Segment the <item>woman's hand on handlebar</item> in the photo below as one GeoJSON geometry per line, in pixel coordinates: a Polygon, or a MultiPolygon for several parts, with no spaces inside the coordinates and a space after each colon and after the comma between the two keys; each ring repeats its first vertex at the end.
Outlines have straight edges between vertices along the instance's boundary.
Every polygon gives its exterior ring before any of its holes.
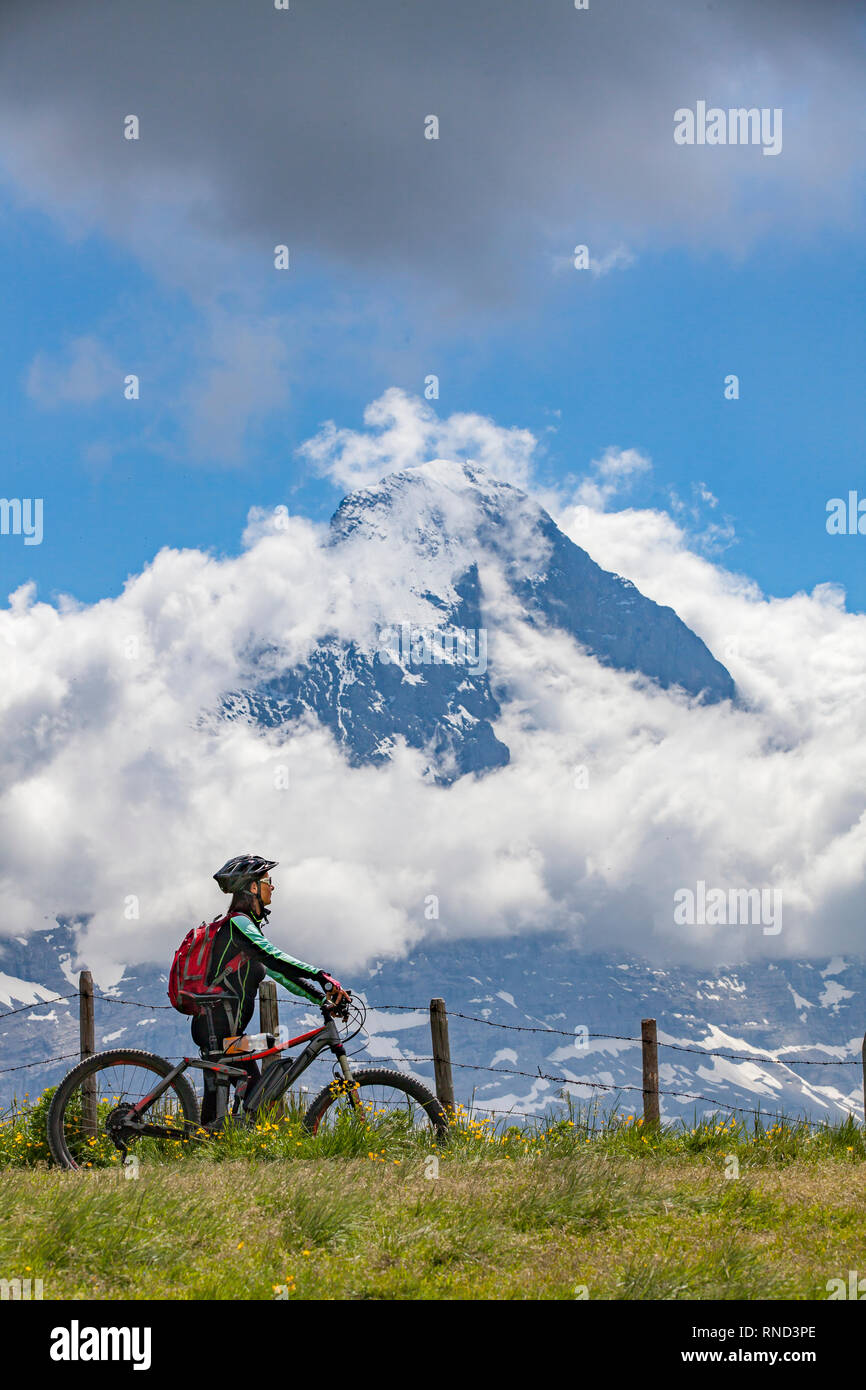
{"type": "Polygon", "coordinates": [[[351,1001],[351,992],[344,989],[338,981],[326,974],[326,972],[322,972],[324,979],[325,998],[322,1005],[330,1011],[340,1011],[346,1008],[351,1001]]]}

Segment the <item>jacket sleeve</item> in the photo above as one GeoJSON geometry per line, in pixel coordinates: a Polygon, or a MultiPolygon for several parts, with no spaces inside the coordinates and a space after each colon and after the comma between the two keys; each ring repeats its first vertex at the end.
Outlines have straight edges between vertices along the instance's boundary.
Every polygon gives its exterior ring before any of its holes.
{"type": "Polygon", "coordinates": [[[296,959],[274,946],[263,934],[250,917],[245,914],[236,914],[231,920],[234,929],[243,940],[239,943],[245,954],[261,963],[268,974],[289,991],[313,1002],[320,1002],[323,996],[310,986],[321,982],[321,972],[319,968],[296,959]]]}

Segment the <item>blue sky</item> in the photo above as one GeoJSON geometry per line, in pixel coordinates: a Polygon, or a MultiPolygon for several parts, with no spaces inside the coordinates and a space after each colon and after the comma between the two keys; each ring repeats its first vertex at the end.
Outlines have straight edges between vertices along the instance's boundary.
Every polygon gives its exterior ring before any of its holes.
{"type": "MultiPolygon", "coordinates": [[[[671,506],[671,491],[690,504],[700,483],[718,500],[690,520],[697,539],[712,520],[731,530],[721,561],[782,596],[831,580],[846,587],[850,607],[866,607],[865,537],[826,535],[826,500],[860,487],[864,493],[862,159],[854,130],[841,131],[827,93],[862,74],[862,32],[835,9],[821,36],[840,68],[828,74],[802,9],[803,35],[752,34],[766,104],[787,104],[789,123],[782,155],[763,161],[758,150],[676,150],[668,129],[681,92],[700,91],[709,56],[719,99],[743,86],[744,51],[735,27],[702,17],[689,67],[662,48],[624,96],[621,122],[592,113],[596,154],[541,176],[532,169],[534,152],[556,143],[547,111],[521,149],[512,130],[495,138],[468,101],[473,69],[444,78],[431,50],[429,88],[417,102],[443,109],[443,146],[399,147],[355,189],[353,169],[376,127],[376,112],[355,101],[356,139],[340,150],[324,145],[308,199],[321,199],[316,225],[255,209],[260,182],[231,194],[243,160],[192,140],[183,165],[168,139],[144,172],[113,174],[110,162],[131,157],[115,132],[101,162],[82,137],[130,106],[148,107],[147,40],[163,40],[171,9],[158,4],[142,43],[139,83],[119,70],[103,92],[98,48],[77,86],[65,73],[65,114],[81,139],[46,137],[38,118],[62,97],[27,90],[32,127],[2,122],[0,252],[6,272],[0,343],[0,386],[5,437],[2,495],[44,498],[46,539],[37,548],[7,535],[0,544],[2,595],[33,578],[44,600],[66,593],[88,603],[114,593],[164,545],[237,551],[248,508],[286,502],[293,511],[324,519],[341,494],[295,453],[326,419],[358,429],[365,406],[392,385],[420,394],[428,371],[440,376],[439,412],[472,411],[538,436],[538,481],[568,484],[609,446],[638,449],[654,462],[628,499],[636,506],[671,506]],[[625,245],[633,261],[598,277],[567,265],[572,244],[588,239],[598,256],[625,245]],[[639,99],[659,120],[637,163],[619,134],[639,99]],[[504,168],[464,168],[447,145],[448,119],[504,168]],[[426,220],[397,227],[403,161],[418,181],[414,206],[430,198],[426,220]],[[292,269],[281,276],[268,262],[280,225],[292,243],[292,269]],[[522,178],[539,200],[530,218],[503,187],[522,178]],[[661,191],[632,192],[655,159],[661,191]],[[123,401],[125,373],[141,374],[141,400],[123,401]],[[727,373],[740,377],[740,400],[722,397],[727,373]],[[178,194],[178,169],[204,189],[178,194]],[[401,250],[403,232],[421,238],[415,256],[401,250]]],[[[85,5],[51,40],[22,22],[10,49],[22,83],[40,42],[92,50],[93,7],[85,5]]],[[[616,84],[630,38],[596,31],[616,84]]],[[[676,32],[695,19],[675,3],[667,15],[676,32]]],[[[519,72],[519,35],[500,63],[519,72]]],[[[171,121],[170,102],[162,100],[149,121],[171,121]]],[[[232,19],[213,39],[230,44],[232,19]]],[[[391,117],[410,98],[396,90],[391,117]]],[[[577,105],[577,130],[591,118],[577,105]]]]}
{"type": "MultiPolygon", "coordinates": [[[[38,548],[5,536],[0,554],[4,592],[34,578],[43,600],[65,592],[87,602],[114,593],[164,545],[236,551],[249,506],[278,504],[324,518],[339,500],[339,489],[312,475],[295,450],[327,418],[358,429],[365,405],[392,384],[421,395],[427,370],[440,376],[440,414],[472,410],[533,431],[543,440],[539,474],[548,482],[582,474],[607,446],[636,448],[653,459],[653,473],[634,493],[635,504],[668,505],[667,487],[689,501],[693,483],[704,482],[735,531],[724,562],[753,576],[766,592],[785,595],[827,580],[845,585],[851,607],[866,607],[865,538],[827,536],[825,501],[858,486],[866,496],[866,422],[862,406],[866,285],[863,248],[841,237],[795,249],[761,245],[742,263],[732,264],[721,253],[653,253],[603,277],[553,275],[526,310],[496,323],[469,352],[458,335],[430,329],[397,304],[389,325],[404,347],[402,364],[346,368],[340,351],[321,350],[307,375],[286,374],[285,395],[247,432],[240,466],[186,462],[172,399],[185,377],[143,378],[140,401],[123,400],[122,374],[158,357],[179,336],[194,338],[201,318],[182,290],[170,291],[99,235],[72,245],[49,219],[21,209],[7,189],[0,255],[13,268],[0,335],[0,375],[7,440],[3,495],[44,497],[46,538],[38,548]],[[114,397],[46,406],[27,394],[28,373],[41,352],[62,361],[69,344],[102,326],[123,371],[114,380],[114,397]],[[729,371],[740,376],[740,399],[725,401],[722,384],[729,371]]],[[[282,285],[272,296],[281,312],[282,285]]]]}
{"type": "Polygon", "coordinates": [[[638,948],[650,924],[667,941],[672,891],[696,881],[783,887],[788,952],[861,949],[866,829],[866,587],[862,537],[826,534],[827,499],[866,488],[864,472],[864,19],[844,0],[722,0],[710,6],[625,0],[577,12],[563,0],[439,0],[434,9],[400,0],[294,0],[290,12],[220,0],[151,0],[146,4],[34,0],[0,14],[0,253],[5,278],[0,357],[4,449],[0,497],[44,499],[43,543],[0,534],[0,650],[4,655],[0,873],[30,929],[57,913],[92,916],[90,939],[105,953],[167,951],[217,863],[251,843],[285,864],[301,956],[340,932],[341,961],[408,949],[421,936],[424,895],[457,893],[453,930],[469,935],[562,920],[638,948]],[[350,560],[317,533],[342,496],[336,482],[465,442],[508,478],[525,478],[579,544],[679,615],[724,660],[744,698],[738,708],[692,706],[607,669],[576,645],[498,614],[506,769],[449,788],[449,815],[405,747],[382,769],[355,769],[320,725],[203,718],[256,680],[249,655],[272,645],[290,667],[327,635],[365,641],[411,590],[417,557],[395,538],[350,560]],[[782,148],[676,144],[676,111],[699,104],[783,112],[782,148]],[[53,848],[25,903],[16,866],[41,841],[53,848]],[[438,430],[420,399],[428,374],[439,376],[438,430]],[[43,602],[3,608],[5,596],[32,579],[43,602]],[[398,422],[379,439],[370,405],[385,400],[398,422]],[[181,845],[179,873],[154,885],[152,869],[181,845]],[[143,915],[118,934],[123,902],[140,896],[143,915]],[[592,764],[591,795],[573,786],[572,767],[592,764]],[[317,450],[301,449],[330,420],[339,434],[317,450]],[[576,244],[588,244],[597,270],[572,267],[576,244]],[[123,400],[124,377],[140,377],[140,400],[123,400]],[[274,269],[274,246],[290,247],[291,269],[274,269]],[[283,502],[294,515],[283,528],[267,510],[283,502]],[[123,138],[127,115],[139,118],[140,140],[123,138]],[[727,375],[739,377],[740,399],[724,400],[727,375]],[[429,114],[439,119],[439,140],[424,138],[429,114]]]}

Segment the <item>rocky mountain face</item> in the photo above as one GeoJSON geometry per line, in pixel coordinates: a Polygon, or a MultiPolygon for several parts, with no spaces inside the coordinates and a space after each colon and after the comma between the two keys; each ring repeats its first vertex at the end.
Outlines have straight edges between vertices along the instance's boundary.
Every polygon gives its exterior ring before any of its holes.
{"type": "MultiPolygon", "coordinates": [[[[839,959],[661,970],[638,958],[582,954],[558,936],[433,943],[401,961],[380,961],[349,983],[368,1005],[367,1030],[350,1047],[356,1065],[374,1057],[431,1080],[429,1000],[443,996],[447,1005],[456,1094],[464,1104],[513,1119],[562,1109],[564,1093],[577,1105],[641,1113],[641,1018],[657,1019],[663,1117],[686,1119],[738,1106],[749,1113],[801,1115],[816,1121],[863,1115],[862,1041],[866,962],[839,959]]],[[[76,984],[74,932],[60,928],[4,943],[0,958],[0,1065],[0,1087],[1,1104],[59,1081],[78,1051],[78,1000],[61,1000],[76,984]],[[72,1059],[42,1064],[42,1060],[71,1053],[72,1059]]],[[[135,966],[109,990],[96,1000],[96,1046],[101,1050],[116,1045],[141,1047],[175,1059],[190,1049],[188,1021],[166,1006],[166,966],[135,966]]],[[[317,1021],[316,1011],[300,1000],[280,1003],[281,1018],[294,1034],[317,1021]]],[[[321,1058],[304,1078],[313,1095],[329,1078],[330,1063],[321,1058]]]]}
{"type": "Polygon", "coordinates": [[[330,633],[302,665],[274,673],[224,697],[220,714],[273,727],[311,714],[331,730],[352,764],[387,760],[398,737],[429,756],[429,776],[444,785],[468,773],[482,774],[508,762],[510,752],[493,728],[508,686],[496,660],[497,629],[505,612],[538,628],[568,634],[605,665],[648,678],[664,688],[678,687],[696,699],[712,703],[736,697],[732,677],[674,611],[645,598],[630,581],[604,570],[558,529],[546,511],[517,488],[498,481],[477,465],[439,461],[390,475],[378,485],[349,494],[332,517],[329,537],[361,599],[378,610],[378,622],[365,641],[330,633]],[[369,600],[374,577],[377,597],[369,600]]]}
{"type": "MultiPolygon", "coordinates": [[[[423,649],[416,664],[409,651],[402,661],[403,632],[394,627],[392,644],[374,650],[334,636],[320,644],[303,667],[287,670],[246,690],[232,693],[223,700],[222,711],[227,718],[243,718],[265,727],[276,727],[310,713],[331,730],[352,765],[381,762],[390,756],[396,738],[402,737],[410,747],[427,750],[432,778],[444,785],[469,772],[482,773],[509,762],[509,749],[494,734],[493,723],[501,709],[492,692],[489,671],[473,672],[454,659],[424,661],[423,649]]],[[[477,632],[483,627],[478,571],[473,564],[454,585],[454,601],[442,605],[443,625],[453,632],[477,632]]],[[[423,635],[409,633],[409,643],[415,635],[416,650],[423,644],[423,635]]]]}
{"type": "MultiPolygon", "coordinates": [[[[629,581],[603,570],[530,498],[474,465],[437,462],[400,472],[346,497],[331,521],[330,540],[365,623],[327,634],[302,663],[286,668],[252,654],[249,683],[225,695],[215,716],[273,727],[311,716],[330,729],[352,765],[388,760],[398,740],[424,752],[429,778],[447,786],[461,776],[488,774],[510,759],[496,722],[510,689],[496,639],[513,623],[561,642],[564,634],[609,667],[708,703],[737,698],[731,676],[673,611],[646,598],[629,581]]],[[[658,1019],[664,1114],[672,1119],[730,1105],[828,1118],[863,1113],[861,1051],[866,963],[835,960],[658,969],[635,957],[582,954],[558,935],[427,943],[405,960],[379,962],[351,984],[369,1003],[367,1033],[353,1045],[358,1057],[380,1057],[430,1078],[428,1000],[442,995],[448,1004],[457,1094],[466,1103],[519,1116],[561,1105],[563,1091],[578,1103],[640,1111],[640,1021],[658,1019]]],[[[22,938],[0,938],[0,1101],[56,1083],[78,1051],[78,1000],[64,998],[77,984],[76,932],[69,923],[22,938]]],[[[171,1011],[166,996],[166,962],[133,966],[96,1002],[97,1048],[123,1043],[177,1058],[190,1046],[188,1021],[171,1011]]],[[[282,1019],[302,1031],[310,1006],[287,1000],[282,1019]]],[[[328,1078],[327,1062],[308,1078],[312,1091],[328,1078]]]]}

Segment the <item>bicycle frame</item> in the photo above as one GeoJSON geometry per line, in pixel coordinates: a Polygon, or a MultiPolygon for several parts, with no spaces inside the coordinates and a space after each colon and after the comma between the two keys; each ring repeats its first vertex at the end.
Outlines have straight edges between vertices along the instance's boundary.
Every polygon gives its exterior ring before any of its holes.
{"type": "Polygon", "coordinates": [[[253,1115],[261,1106],[275,1103],[308,1068],[324,1050],[330,1049],[339,1060],[344,1077],[348,1080],[351,1074],[345,1050],[334,1019],[330,1018],[325,1025],[258,1054],[252,1054],[248,1060],[253,1060],[274,1055],[301,1042],[309,1040],[308,1045],[295,1059],[283,1058],[263,1072],[262,1077],[246,1098],[245,1111],[253,1115]]]}
{"type": "MultiPolygon", "coordinates": [[[[244,1055],[244,1061],[258,1061],[278,1054],[305,1041],[309,1044],[296,1058],[282,1058],[266,1069],[247,1097],[244,1112],[247,1118],[252,1118],[260,1107],[275,1103],[325,1049],[330,1049],[339,1060],[344,1077],[349,1081],[351,1072],[335,1020],[331,1017],[324,1025],[260,1052],[244,1055]]],[[[226,1083],[217,1103],[217,1119],[226,1114],[228,1084],[235,1079],[242,1080],[248,1075],[246,1071],[219,1061],[190,1056],[184,1058],[149,1094],[130,1108],[126,1121],[140,1135],[178,1139],[177,1131],[164,1126],[135,1122],[142,1119],[147,1109],[169,1089],[176,1077],[191,1068],[213,1073],[226,1083]]]]}

